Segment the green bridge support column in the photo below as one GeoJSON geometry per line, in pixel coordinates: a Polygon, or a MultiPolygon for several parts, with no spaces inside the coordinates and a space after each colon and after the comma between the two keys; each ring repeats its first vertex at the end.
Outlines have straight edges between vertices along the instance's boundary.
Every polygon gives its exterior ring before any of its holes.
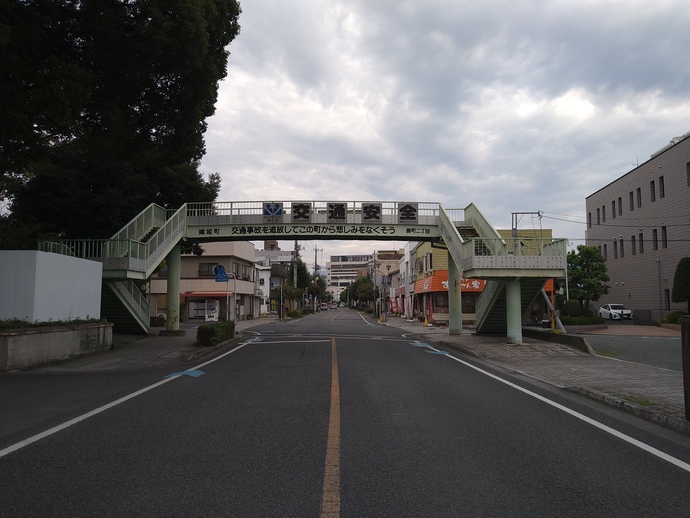
{"type": "Polygon", "coordinates": [[[461,286],[462,275],[452,256],[448,253],[448,277],[449,331],[449,335],[462,335],[462,309],[461,286]]]}
{"type": "Polygon", "coordinates": [[[178,242],[176,246],[172,249],[166,258],[167,267],[168,271],[167,276],[167,308],[166,331],[178,331],[180,320],[180,309],[179,305],[180,295],[181,255],[181,244],[178,242]]]}
{"type": "Polygon", "coordinates": [[[506,282],[507,330],[507,335],[508,343],[522,345],[522,329],[521,306],[521,288],[519,279],[514,279],[506,282]]]}

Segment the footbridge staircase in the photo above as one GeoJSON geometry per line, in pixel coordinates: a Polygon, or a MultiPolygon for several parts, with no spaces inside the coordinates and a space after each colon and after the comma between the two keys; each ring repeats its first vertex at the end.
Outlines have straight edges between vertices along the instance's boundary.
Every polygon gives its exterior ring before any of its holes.
{"type": "Polygon", "coordinates": [[[76,240],[46,241],[39,243],[39,250],[99,261],[103,264],[103,282],[101,304],[101,314],[109,321],[114,323],[118,333],[148,333],[150,329],[150,308],[145,296],[140,289],[171,251],[184,236],[186,225],[187,209],[186,205],[175,211],[167,210],[155,204],[151,204],[111,238],[103,240],[92,239],[76,240]]]}
{"type": "Polygon", "coordinates": [[[515,237],[506,239],[499,234],[473,203],[463,210],[462,219],[451,218],[452,211],[443,211],[440,217],[444,239],[448,246],[449,253],[460,267],[464,278],[477,278],[486,280],[485,286],[476,304],[476,333],[481,334],[506,334],[520,342],[522,317],[542,294],[543,287],[549,279],[565,277],[567,248],[565,239],[515,237]]]}

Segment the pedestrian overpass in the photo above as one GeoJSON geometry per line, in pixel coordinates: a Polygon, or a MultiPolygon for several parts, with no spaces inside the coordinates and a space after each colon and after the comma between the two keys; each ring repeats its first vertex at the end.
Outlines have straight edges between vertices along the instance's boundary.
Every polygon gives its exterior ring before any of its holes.
{"type": "Polygon", "coordinates": [[[138,286],[150,277],[164,260],[167,265],[167,331],[179,330],[181,242],[184,238],[201,241],[310,240],[380,240],[445,242],[449,255],[449,334],[462,334],[461,278],[479,278],[487,281],[476,306],[476,331],[481,334],[505,334],[511,343],[522,343],[522,315],[541,294],[547,279],[566,277],[566,243],[564,239],[543,239],[535,240],[502,238],[473,203],[462,209],[446,209],[439,203],[405,202],[295,201],[188,203],[176,210],[169,210],[152,203],[110,239],[45,241],[39,244],[39,250],[99,261],[103,264],[102,314],[121,332],[150,332],[150,307],[138,286]]]}

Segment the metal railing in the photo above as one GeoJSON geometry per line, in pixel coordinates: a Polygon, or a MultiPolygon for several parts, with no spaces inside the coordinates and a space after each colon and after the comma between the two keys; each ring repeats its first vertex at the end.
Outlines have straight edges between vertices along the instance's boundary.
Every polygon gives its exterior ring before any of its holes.
{"type": "MultiPolygon", "coordinates": [[[[333,219],[332,212],[336,205],[339,212],[339,217],[344,219],[346,223],[366,223],[366,216],[371,208],[375,208],[383,223],[393,223],[404,222],[400,217],[400,210],[407,206],[408,202],[354,201],[300,201],[296,200],[284,201],[276,200],[270,202],[258,201],[188,203],[188,217],[195,218],[204,218],[215,217],[226,223],[234,224],[261,223],[267,218],[275,218],[284,223],[293,223],[298,221],[294,216],[303,217],[307,214],[310,222],[317,223],[321,222],[325,223],[333,219]]],[[[419,224],[435,224],[439,213],[440,204],[429,202],[410,202],[408,203],[417,207],[416,216],[419,224]]]]}
{"type": "Polygon", "coordinates": [[[133,281],[129,280],[125,281],[119,281],[112,283],[112,285],[128,303],[130,307],[136,314],[138,318],[146,327],[148,330],[150,314],[150,306],[144,295],[142,293],[135,285],[133,281]]]}
{"type": "Polygon", "coordinates": [[[111,237],[111,240],[118,241],[139,241],[153,228],[158,228],[162,226],[168,218],[168,210],[156,204],[151,204],[128,223],[119,231],[111,237]]]}
{"type": "Polygon", "coordinates": [[[486,281],[486,283],[476,303],[475,310],[477,328],[481,327],[488,316],[491,309],[498,298],[504,285],[504,281],[492,280],[486,281]]]}

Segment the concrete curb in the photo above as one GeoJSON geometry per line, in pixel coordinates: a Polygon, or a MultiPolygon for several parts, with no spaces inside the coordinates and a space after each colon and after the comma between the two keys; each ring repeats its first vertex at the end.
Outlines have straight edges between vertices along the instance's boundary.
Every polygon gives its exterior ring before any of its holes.
{"type": "Polygon", "coordinates": [[[206,347],[198,346],[200,350],[195,351],[184,359],[185,362],[197,361],[210,356],[215,353],[220,354],[227,348],[228,349],[242,341],[245,338],[242,332],[235,332],[235,336],[231,339],[220,343],[214,346],[206,347]]]}
{"type": "Polygon", "coordinates": [[[635,416],[662,426],[683,434],[690,436],[690,421],[638,405],[621,398],[585,387],[567,387],[566,390],[576,393],[618,409],[635,416]]]}
{"type": "Polygon", "coordinates": [[[523,329],[523,336],[534,339],[571,346],[581,351],[591,355],[596,356],[596,353],[589,343],[584,337],[565,334],[554,333],[549,330],[545,331],[542,331],[523,329]]]}

